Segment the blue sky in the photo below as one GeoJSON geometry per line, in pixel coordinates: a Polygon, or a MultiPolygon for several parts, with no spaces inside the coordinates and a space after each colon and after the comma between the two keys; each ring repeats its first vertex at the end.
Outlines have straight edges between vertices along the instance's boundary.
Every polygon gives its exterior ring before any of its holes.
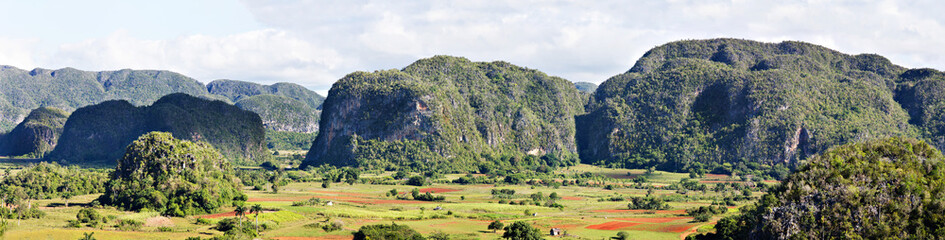
{"type": "Polygon", "coordinates": [[[255,1],[199,0],[183,1],[24,1],[0,0],[0,65],[10,65],[25,69],[74,67],[82,70],[163,69],[179,72],[205,82],[217,79],[236,79],[263,83],[290,82],[298,83],[324,94],[333,82],[351,72],[401,68],[418,59],[438,55],[463,56],[475,61],[503,60],[575,81],[601,82],[628,69],[648,49],[674,40],[731,37],[771,42],[798,40],[818,44],[851,54],[878,53],[903,66],[945,69],[945,5],[935,1],[756,1],[738,0],[716,1],[675,0],[659,1],[385,1],[363,0],[339,1],[255,1]]]}

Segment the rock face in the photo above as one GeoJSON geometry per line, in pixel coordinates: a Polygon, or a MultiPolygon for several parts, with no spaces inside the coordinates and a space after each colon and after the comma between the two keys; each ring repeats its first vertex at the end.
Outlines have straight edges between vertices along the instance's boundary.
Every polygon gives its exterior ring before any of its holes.
{"type": "Polygon", "coordinates": [[[204,141],[211,144],[230,160],[238,163],[247,162],[263,162],[268,156],[265,146],[265,131],[258,115],[252,112],[243,110],[221,101],[212,101],[178,93],[163,97],[149,106],[137,107],[124,100],[114,100],[78,109],[67,120],[57,148],[46,157],[50,160],[71,163],[96,163],[113,164],[124,152],[126,146],[143,134],[153,131],[171,132],[175,138],[197,141],[204,141]]]}
{"type": "Polygon", "coordinates": [[[352,73],[335,83],[324,103],[319,134],[301,167],[324,164],[351,165],[373,168],[432,168],[459,171],[472,171],[488,156],[533,154],[538,155],[550,154],[560,157],[573,157],[577,149],[574,140],[574,116],[582,112],[581,95],[569,81],[503,62],[471,62],[464,58],[439,56],[420,60],[401,70],[352,73]]]}
{"type": "Polygon", "coordinates": [[[229,99],[242,109],[255,112],[260,115],[267,129],[278,131],[309,133],[318,132],[319,109],[325,98],[299,85],[288,83],[278,83],[271,85],[263,85],[247,82],[231,80],[215,80],[207,85],[208,90],[211,94],[223,96],[229,99]]]}
{"type": "Polygon", "coordinates": [[[577,118],[578,141],[582,162],[627,167],[654,167],[676,171],[701,168],[721,172],[737,170],[764,169],[793,163],[838,144],[886,136],[911,136],[929,138],[939,148],[945,147],[945,126],[941,109],[945,106],[945,79],[942,72],[929,69],[909,70],[891,63],[885,58],[873,54],[848,55],[819,46],[798,42],[766,43],[732,39],[712,39],[669,43],[650,50],[627,72],[613,77],[600,85],[586,108],[588,113],[577,118]]]}
{"type": "Polygon", "coordinates": [[[28,116],[9,133],[0,137],[0,155],[9,156],[24,156],[38,158],[42,158],[45,154],[54,149],[63,130],[63,127],[69,115],[67,112],[56,108],[46,107],[33,109],[28,116]]]}

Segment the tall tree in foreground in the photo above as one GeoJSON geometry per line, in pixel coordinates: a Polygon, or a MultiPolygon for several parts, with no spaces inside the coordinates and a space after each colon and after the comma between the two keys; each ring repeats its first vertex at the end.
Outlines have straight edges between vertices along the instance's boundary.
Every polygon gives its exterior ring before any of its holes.
{"type": "Polygon", "coordinates": [[[106,183],[105,193],[98,199],[104,204],[116,206],[121,209],[136,211],[147,209],[154,210],[170,216],[184,216],[197,214],[212,213],[222,206],[245,200],[245,195],[241,192],[239,184],[233,174],[229,164],[220,153],[207,143],[186,141],[173,138],[170,133],[152,132],[142,136],[128,146],[124,157],[120,159],[110,181],[106,183]]]}
{"type": "Polygon", "coordinates": [[[941,239],[945,233],[945,163],[940,152],[925,142],[909,139],[890,138],[839,146],[811,159],[809,163],[790,175],[781,185],[764,196],[755,205],[743,207],[741,215],[721,219],[716,226],[717,233],[694,237],[698,239],[941,239]]]}

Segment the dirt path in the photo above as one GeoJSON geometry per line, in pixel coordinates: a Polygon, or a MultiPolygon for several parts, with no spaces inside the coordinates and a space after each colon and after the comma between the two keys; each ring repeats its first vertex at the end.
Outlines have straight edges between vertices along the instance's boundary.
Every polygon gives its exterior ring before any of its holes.
{"type": "Polygon", "coordinates": [[[681,233],[680,238],[681,240],[685,240],[688,235],[696,233],[699,227],[705,225],[717,224],[717,221],[713,221],[708,223],[694,226],[685,231],[686,232],[681,233]]]}

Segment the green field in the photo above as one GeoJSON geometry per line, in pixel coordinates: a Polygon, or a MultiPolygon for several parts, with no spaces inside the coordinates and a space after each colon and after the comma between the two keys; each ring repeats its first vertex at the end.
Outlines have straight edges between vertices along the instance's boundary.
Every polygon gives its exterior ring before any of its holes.
{"type": "MultiPolygon", "coordinates": [[[[632,177],[646,175],[644,170],[608,169],[583,165],[556,171],[561,174],[590,172],[608,176],[610,180],[596,185],[573,185],[556,187],[539,185],[476,184],[466,185],[443,183],[463,175],[447,175],[431,186],[351,184],[337,183],[322,189],[320,182],[294,182],[282,187],[277,194],[245,188],[249,204],[259,204],[267,210],[258,216],[258,222],[268,228],[260,233],[263,239],[351,239],[351,233],[363,225],[394,223],[408,225],[425,235],[437,232],[449,234],[452,239],[501,239],[502,231],[494,233],[486,227],[491,221],[499,220],[507,224],[516,221],[526,221],[549,235],[550,228],[561,228],[569,239],[602,239],[615,236],[620,231],[625,231],[634,239],[679,239],[694,231],[711,231],[711,224],[722,216],[714,216],[709,222],[696,222],[684,212],[687,208],[710,205],[716,197],[721,197],[732,192],[696,191],[681,193],[674,190],[653,190],[652,196],[673,196],[679,201],[670,201],[668,210],[627,210],[627,201],[601,200],[615,196],[645,196],[648,190],[629,187],[615,187],[611,190],[604,189],[605,184],[630,187],[632,177]],[[514,201],[529,199],[529,195],[540,191],[544,197],[554,192],[563,198],[556,202],[563,205],[562,209],[531,205],[513,205],[500,202],[490,194],[492,189],[515,189],[514,201]],[[402,193],[409,192],[414,188],[433,191],[435,195],[445,195],[446,201],[434,202],[396,199],[385,195],[393,188],[402,193]],[[343,230],[327,232],[315,225],[343,222],[343,230]],[[294,201],[307,200],[318,197],[323,203],[312,206],[291,206],[294,201]]],[[[93,232],[96,239],[184,239],[188,237],[207,237],[223,234],[213,228],[214,222],[232,215],[232,207],[226,207],[214,216],[205,216],[211,224],[197,224],[198,215],[182,218],[166,218],[154,212],[123,212],[110,207],[96,207],[97,211],[110,218],[110,222],[95,228],[86,227],[67,228],[68,221],[76,219],[76,213],[95,199],[97,194],[72,197],[67,208],[63,199],[51,199],[34,201],[47,215],[43,218],[9,222],[11,227],[4,237],[11,239],[80,239],[84,233],[93,232]],[[118,231],[114,225],[120,219],[133,219],[144,223],[143,227],[134,231],[118,231]]],[[[690,176],[685,174],[656,171],[648,175],[648,184],[655,186],[667,186],[690,176]]],[[[739,182],[727,176],[709,175],[699,180],[711,187],[718,181],[739,182]]],[[[363,177],[391,176],[392,172],[363,174],[363,177]]],[[[255,219],[255,215],[248,214],[244,220],[247,224],[255,219]]],[[[17,167],[7,161],[5,167],[17,167]]],[[[738,211],[733,206],[728,214],[738,211]]]]}

